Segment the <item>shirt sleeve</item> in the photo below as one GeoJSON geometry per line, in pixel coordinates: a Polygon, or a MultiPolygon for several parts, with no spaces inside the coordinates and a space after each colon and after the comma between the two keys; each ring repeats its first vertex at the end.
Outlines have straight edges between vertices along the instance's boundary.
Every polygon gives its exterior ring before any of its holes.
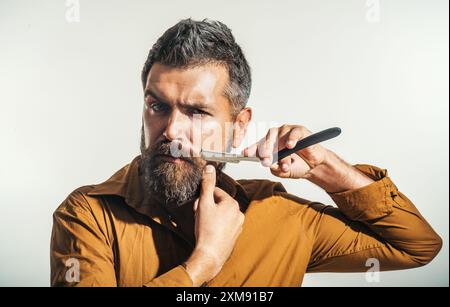
{"type": "MultiPolygon", "coordinates": [[[[73,192],[53,214],[53,225],[50,250],[51,274],[51,286],[92,286],[113,287],[117,286],[116,266],[114,254],[114,245],[110,232],[100,219],[94,217],[90,212],[87,202],[80,192],[73,192]]],[[[184,267],[180,265],[165,273],[147,282],[142,286],[192,286],[192,281],[184,267]]]]}
{"type": "Polygon", "coordinates": [[[107,234],[89,212],[86,202],[80,192],[73,192],[55,212],[53,215],[53,225],[50,249],[51,271],[51,286],[106,286],[113,287],[117,286],[117,281],[115,272],[113,246],[107,234]]]}
{"type": "Polygon", "coordinates": [[[312,242],[311,256],[307,272],[364,272],[368,270],[368,261],[377,260],[381,271],[412,268],[427,264],[437,255],[442,246],[442,240],[422,216],[411,201],[400,191],[387,175],[387,171],[370,165],[355,165],[354,167],[376,181],[359,189],[329,194],[338,207],[327,206],[316,202],[309,203],[309,209],[313,210],[310,227],[312,242]]]}
{"type": "Polygon", "coordinates": [[[152,280],[144,284],[144,287],[192,287],[193,283],[189,275],[183,266],[180,265],[152,280]]]}

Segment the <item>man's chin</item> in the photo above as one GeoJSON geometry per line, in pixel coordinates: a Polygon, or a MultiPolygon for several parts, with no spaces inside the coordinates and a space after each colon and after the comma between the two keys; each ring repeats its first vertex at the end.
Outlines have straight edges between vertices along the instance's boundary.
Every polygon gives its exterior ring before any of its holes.
{"type": "Polygon", "coordinates": [[[179,205],[196,197],[197,195],[201,180],[202,168],[186,159],[174,160],[167,158],[154,157],[150,163],[144,166],[144,174],[145,192],[155,197],[167,205],[172,204],[179,205]]]}
{"type": "Polygon", "coordinates": [[[186,161],[176,161],[174,162],[162,162],[160,169],[163,169],[165,172],[165,176],[167,180],[174,181],[173,183],[177,186],[183,186],[187,184],[187,180],[194,177],[197,172],[194,170],[194,166],[190,163],[186,161]]]}

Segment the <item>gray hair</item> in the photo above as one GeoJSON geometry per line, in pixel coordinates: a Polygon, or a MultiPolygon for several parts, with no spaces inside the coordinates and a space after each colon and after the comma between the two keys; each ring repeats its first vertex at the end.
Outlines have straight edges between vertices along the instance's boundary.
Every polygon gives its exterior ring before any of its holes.
{"type": "Polygon", "coordinates": [[[145,88],[148,75],[153,64],[157,62],[167,66],[186,68],[209,64],[216,64],[223,65],[228,70],[229,78],[229,83],[226,88],[224,94],[229,100],[231,104],[233,115],[235,115],[246,106],[251,90],[251,71],[247,61],[240,47],[235,41],[230,29],[224,24],[220,22],[206,19],[199,21],[195,21],[189,18],[182,20],[167,30],[157,41],[150,50],[141,75],[143,87],[145,88]]]}

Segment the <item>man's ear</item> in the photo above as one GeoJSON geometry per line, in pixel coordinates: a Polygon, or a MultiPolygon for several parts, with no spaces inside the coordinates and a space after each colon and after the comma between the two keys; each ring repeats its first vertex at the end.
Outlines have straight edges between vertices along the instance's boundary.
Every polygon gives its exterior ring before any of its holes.
{"type": "Polygon", "coordinates": [[[245,107],[247,108],[242,109],[236,117],[233,129],[233,147],[236,148],[240,146],[246,134],[248,126],[252,118],[252,109],[249,107],[245,107]]]}

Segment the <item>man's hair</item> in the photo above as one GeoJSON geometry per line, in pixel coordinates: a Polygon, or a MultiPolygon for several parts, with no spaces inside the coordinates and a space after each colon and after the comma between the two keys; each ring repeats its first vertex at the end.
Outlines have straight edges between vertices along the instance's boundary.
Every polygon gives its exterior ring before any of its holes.
{"type": "Polygon", "coordinates": [[[157,41],[150,50],[141,75],[143,87],[145,88],[148,75],[152,66],[156,62],[167,66],[181,68],[187,68],[209,64],[217,64],[222,65],[227,69],[229,77],[229,84],[227,85],[224,93],[231,103],[233,116],[235,115],[246,106],[251,90],[251,72],[247,61],[240,47],[235,41],[230,29],[223,23],[206,19],[200,21],[196,21],[189,18],[182,20],[167,30],[157,41]]]}

